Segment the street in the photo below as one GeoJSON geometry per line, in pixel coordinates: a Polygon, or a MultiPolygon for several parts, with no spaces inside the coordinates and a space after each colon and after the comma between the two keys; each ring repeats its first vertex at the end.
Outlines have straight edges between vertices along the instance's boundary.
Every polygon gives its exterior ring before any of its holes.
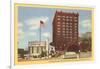
{"type": "Polygon", "coordinates": [[[29,63],[36,64],[41,64],[50,63],[63,62],[67,62],[80,61],[87,61],[92,60],[91,53],[92,52],[86,52],[88,53],[82,52],[80,54],[80,58],[71,58],[63,59],[62,57],[58,57],[54,58],[56,57],[50,58],[43,58],[45,59],[36,58],[33,60],[21,60],[20,59],[19,64],[24,64],[22,63],[27,64],[31,64],[29,63]]]}

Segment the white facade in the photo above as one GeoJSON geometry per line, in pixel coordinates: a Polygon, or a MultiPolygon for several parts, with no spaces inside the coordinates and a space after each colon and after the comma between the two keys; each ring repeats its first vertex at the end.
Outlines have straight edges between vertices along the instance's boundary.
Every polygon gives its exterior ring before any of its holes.
{"type": "Polygon", "coordinates": [[[41,55],[42,51],[45,52],[49,51],[48,50],[48,43],[45,41],[40,41],[42,42],[36,41],[32,41],[28,42],[28,44],[29,54],[32,56],[37,56],[41,55]]]}

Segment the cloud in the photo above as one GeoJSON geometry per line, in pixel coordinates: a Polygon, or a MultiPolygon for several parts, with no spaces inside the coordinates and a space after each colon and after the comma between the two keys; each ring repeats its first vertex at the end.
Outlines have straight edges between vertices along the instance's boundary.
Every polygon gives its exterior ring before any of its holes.
{"type": "Polygon", "coordinates": [[[92,28],[92,23],[90,19],[85,19],[87,20],[80,21],[79,24],[79,32],[81,37],[82,35],[83,34],[87,32],[91,32],[92,28]]]}
{"type": "Polygon", "coordinates": [[[19,40],[23,38],[24,38],[25,31],[24,33],[23,28],[24,27],[22,22],[18,22],[18,40],[19,40]]]}
{"type": "Polygon", "coordinates": [[[18,29],[18,33],[21,34],[23,34],[24,33],[22,29],[18,29]]]}
{"type": "Polygon", "coordinates": [[[50,33],[49,32],[45,32],[41,35],[47,38],[50,37],[50,33]]]}
{"type": "Polygon", "coordinates": [[[18,22],[18,28],[22,28],[23,26],[22,22],[18,22]]]}
{"type": "Polygon", "coordinates": [[[80,27],[84,28],[85,29],[91,29],[92,22],[90,21],[92,20],[84,20],[80,23],[80,27]]]}
{"type": "Polygon", "coordinates": [[[23,37],[24,39],[24,34],[25,34],[23,30],[21,29],[23,28],[19,28],[18,31],[18,40],[22,39],[23,37]]]}
{"type": "Polygon", "coordinates": [[[27,34],[30,36],[34,36],[38,33],[35,32],[31,32],[27,34]]]}
{"type": "Polygon", "coordinates": [[[18,22],[18,36],[23,35],[24,34],[23,27],[23,26],[22,22],[18,22]]]}
{"type": "MultiPolygon", "coordinates": [[[[18,24],[18,39],[20,40],[26,37],[32,36],[36,36],[37,34],[35,30],[39,29],[40,25],[40,21],[41,19],[44,23],[45,25],[47,23],[48,19],[48,17],[46,16],[42,16],[40,17],[36,17],[29,19],[28,19],[24,21],[25,25],[25,26],[22,24],[24,23],[20,22],[18,24]],[[24,27],[25,27],[27,27],[27,30],[29,31],[24,30],[26,31],[23,31],[24,27]]],[[[47,36],[47,34],[44,34],[44,36],[47,36]]]]}
{"type": "Polygon", "coordinates": [[[39,29],[40,25],[40,20],[41,20],[46,24],[48,20],[48,17],[46,16],[42,17],[44,16],[40,17],[36,17],[29,19],[25,21],[26,25],[29,26],[30,31],[31,30],[35,30],[39,29]]]}

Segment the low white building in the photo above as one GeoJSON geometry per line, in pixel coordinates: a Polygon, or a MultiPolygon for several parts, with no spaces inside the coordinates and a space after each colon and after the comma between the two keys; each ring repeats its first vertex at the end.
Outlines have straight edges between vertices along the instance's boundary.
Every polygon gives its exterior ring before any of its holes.
{"type": "Polygon", "coordinates": [[[48,53],[48,42],[44,41],[39,42],[41,41],[29,41],[28,44],[29,53],[31,57],[35,57],[33,56],[38,57],[40,56],[42,52],[44,52],[48,53]]]}

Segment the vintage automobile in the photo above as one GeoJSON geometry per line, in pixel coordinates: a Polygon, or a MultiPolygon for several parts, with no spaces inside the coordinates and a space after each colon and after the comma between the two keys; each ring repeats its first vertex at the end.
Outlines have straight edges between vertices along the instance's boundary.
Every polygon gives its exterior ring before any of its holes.
{"type": "Polygon", "coordinates": [[[65,59],[69,58],[67,59],[72,58],[77,58],[78,56],[79,55],[74,52],[65,52],[63,56],[64,60],[65,59]]]}

